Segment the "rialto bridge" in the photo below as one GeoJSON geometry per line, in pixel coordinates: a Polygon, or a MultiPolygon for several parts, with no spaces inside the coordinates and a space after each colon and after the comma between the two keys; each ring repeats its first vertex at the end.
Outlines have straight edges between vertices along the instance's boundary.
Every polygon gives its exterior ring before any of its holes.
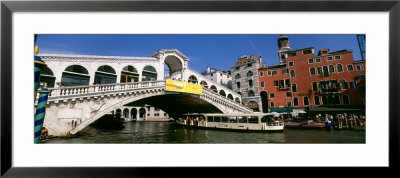
{"type": "Polygon", "coordinates": [[[241,104],[241,96],[233,91],[215,82],[188,68],[189,58],[175,50],[160,50],[147,57],[90,56],[43,54],[38,55],[48,66],[41,71],[40,81],[48,83],[50,92],[45,113],[44,125],[48,130],[50,135],[60,136],[71,134],[75,134],[101,117],[127,105],[132,103],[139,104],[148,104],[158,108],[168,113],[170,117],[176,118],[187,113],[214,113],[251,112],[251,110],[241,104]],[[202,93],[198,94],[170,91],[166,90],[166,79],[170,79],[202,85],[202,93]]]}

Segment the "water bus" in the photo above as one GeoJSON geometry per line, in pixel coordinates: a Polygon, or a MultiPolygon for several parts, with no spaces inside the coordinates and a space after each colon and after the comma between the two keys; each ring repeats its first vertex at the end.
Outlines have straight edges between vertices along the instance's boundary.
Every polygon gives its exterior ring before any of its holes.
{"type": "Polygon", "coordinates": [[[282,121],[278,121],[274,119],[274,114],[268,113],[236,113],[222,114],[224,113],[216,114],[207,114],[202,113],[198,114],[186,114],[176,122],[180,125],[192,127],[204,128],[225,129],[233,130],[256,131],[283,131],[284,127],[284,123],[282,121]]]}

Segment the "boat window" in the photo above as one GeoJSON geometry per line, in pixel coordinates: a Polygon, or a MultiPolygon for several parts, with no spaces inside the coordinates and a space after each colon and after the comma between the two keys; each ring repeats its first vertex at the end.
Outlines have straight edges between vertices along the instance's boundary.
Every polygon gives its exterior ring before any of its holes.
{"type": "Polygon", "coordinates": [[[258,122],[258,117],[256,116],[250,116],[248,119],[248,123],[258,123],[259,121],[258,122]]]}
{"type": "Polygon", "coordinates": [[[237,118],[234,116],[230,116],[229,118],[229,122],[232,123],[237,123],[237,118]]]}
{"type": "Polygon", "coordinates": [[[221,122],[221,120],[220,116],[215,116],[214,118],[214,122],[221,122]]]}
{"type": "Polygon", "coordinates": [[[207,122],[213,122],[213,116],[208,116],[207,118],[207,122]]]}
{"type": "Polygon", "coordinates": [[[228,117],[222,116],[224,117],[220,117],[222,118],[222,122],[229,122],[228,117]]]}
{"type": "Polygon", "coordinates": [[[247,123],[247,117],[239,116],[237,118],[239,123],[247,123]]]}
{"type": "Polygon", "coordinates": [[[267,122],[271,122],[271,117],[272,119],[273,115],[265,115],[267,116],[263,116],[261,119],[262,124],[263,123],[267,122]]]}

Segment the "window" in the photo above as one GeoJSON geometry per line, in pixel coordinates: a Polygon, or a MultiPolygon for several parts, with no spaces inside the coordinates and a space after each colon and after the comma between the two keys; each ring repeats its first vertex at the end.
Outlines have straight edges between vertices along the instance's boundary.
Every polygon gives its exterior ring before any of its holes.
{"type": "Polygon", "coordinates": [[[241,77],[242,76],[238,73],[237,75],[236,73],[235,79],[240,79],[241,77]]]}
{"type": "Polygon", "coordinates": [[[274,102],[270,102],[271,109],[272,108],[276,107],[274,106],[274,102]]]}
{"type": "Polygon", "coordinates": [[[309,99],[306,95],[303,99],[303,102],[305,106],[308,106],[309,104],[309,99]]]}
{"type": "Polygon", "coordinates": [[[339,72],[343,72],[343,68],[341,64],[337,64],[337,71],[339,72]]]}
{"type": "Polygon", "coordinates": [[[342,96],[343,104],[348,105],[346,104],[350,104],[350,100],[348,95],[344,95],[342,96]]]}
{"type": "Polygon", "coordinates": [[[271,71],[268,71],[268,76],[271,76],[271,71]]]}
{"type": "Polygon", "coordinates": [[[225,123],[229,122],[229,121],[228,117],[224,116],[220,117],[222,118],[222,122],[226,122],[225,123]]]}
{"type": "Polygon", "coordinates": [[[295,76],[295,71],[293,70],[290,71],[290,75],[293,79],[295,76]]]}
{"type": "Polygon", "coordinates": [[[309,64],[314,63],[314,59],[313,58],[309,58],[311,59],[308,59],[308,62],[309,64]]]}
{"type": "Polygon", "coordinates": [[[320,105],[320,100],[319,96],[314,96],[314,101],[315,105],[320,105]]]}
{"type": "Polygon", "coordinates": [[[312,52],[312,50],[310,49],[306,50],[305,51],[304,49],[303,54],[311,54],[312,52]]]}
{"type": "Polygon", "coordinates": [[[337,60],[340,60],[341,58],[340,54],[339,56],[335,56],[336,61],[337,60]]]}
{"type": "Polygon", "coordinates": [[[289,61],[289,66],[294,66],[294,62],[293,61],[289,61]]]}
{"type": "Polygon", "coordinates": [[[258,117],[256,116],[252,116],[248,118],[248,123],[258,123],[258,117]]]}
{"type": "Polygon", "coordinates": [[[354,69],[353,70],[353,65],[347,65],[347,70],[349,71],[353,71],[354,69]]]}
{"type": "Polygon", "coordinates": [[[247,81],[249,82],[249,87],[253,87],[253,81],[251,80],[247,81]]]}
{"type": "Polygon", "coordinates": [[[260,76],[262,77],[263,76],[263,72],[260,72],[260,76]]]}
{"type": "Polygon", "coordinates": [[[323,76],[329,76],[329,71],[327,66],[323,66],[323,76]]]}
{"type": "Polygon", "coordinates": [[[342,90],[348,89],[348,86],[346,81],[344,80],[340,80],[341,86],[342,86],[342,90]]]}
{"type": "Polygon", "coordinates": [[[270,98],[274,98],[274,93],[270,93],[270,98]]]}
{"type": "Polygon", "coordinates": [[[240,88],[240,82],[235,83],[237,84],[237,88],[240,88]]]}
{"type": "Polygon", "coordinates": [[[294,97],[293,101],[293,105],[296,106],[298,106],[298,98],[296,97],[294,97]]]}
{"type": "Polygon", "coordinates": [[[320,58],[316,58],[315,61],[316,62],[318,63],[321,62],[320,58]]]}
{"type": "Polygon", "coordinates": [[[283,69],[282,72],[282,74],[284,74],[288,73],[288,69],[283,69]]]}
{"type": "Polygon", "coordinates": [[[316,68],[312,67],[310,69],[310,75],[315,75],[315,69],[316,68]]]}
{"type": "Polygon", "coordinates": [[[237,118],[234,116],[230,116],[229,118],[229,122],[232,123],[237,123],[237,118]]]}
{"type": "Polygon", "coordinates": [[[292,106],[291,101],[287,101],[287,107],[291,107],[292,106]]]}
{"type": "Polygon", "coordinates": [[[253,76],[253,72],[252,71],[248,71],[247,76],[248,77],[249,77],[253,76]]]}
{"type": "Polygon", "coordinates": [[[333,65],[330,65],[329,67],[329,71],[330,73],[334,73],[335,71],[335,69],[333,65]]]}
{"type": "Polygon", "coordinates": [[[214,118],[214,122],[221,122],[221,117],[219,116],[215,116],[214,118]]]}
{"type": "Polygon", "coordinates": [[[252,65],[252,63],[248,63],[247,66],[247,67],[251,67],[252,65]]]}
{"type": "Polygon", "coordinates": [[[296,84],[292,84],[292,92],[297,92],[297,85],[296,84]]]}
{"type": "Polygon", "coordinates": [[[318,87],[316,82],[312,82],[312,87],[314,92],[318,91],[318,87]]]}
{"type": "Polygon", "coordinates": [[[365,75],[359,75],[355,78],[357,78],[357,80],[365,80],[365,75]]]}
{"type": "Polygon", "coordinates": [[[363,65],[357,65],[356,68],[356,70],[363,70],[363,65]]]}
{"type": "Polygon", "coordinates": [[[350,89],[356,89],[357,88],[356,85],[355,81],[351,81],[350,83],[349,81],[350,89]]]}
{"type": "Polygon", "coordinates": [[[264,82],[261,82],[260,84],[261,88],[262,88],[266,87],[264,86],[264,82]]]}
{"type": "Polygon", "coordinates": [[[274,86],[277,87],[278,85],[278,80],[275,80],[274,82],[274,86]]]}
{"type": "Polygon", "coordinates": [[[213,116],[208,116],[207,118],[207,122],[213,122],[213,116]]]}
{"type": "Polygon", "coordinates": [[[272,75],[277,75],[277,71],[272,71],[272,75]]]}
{"type": "Polygon", "coordinates": [[[247,117],[246,116],[242,117],[244,116],[238,116],[237,119],[239,123],[247,123],[247,117]]]}
{"type": "Polygon", "coordinates": [[[317,67],[317,72],[318,74],[322,74],[322,68],[321,67],[317,67]]]}
{"type": "Polygon", "coordinates": [[[328,56],[330,57],[327,57],[327,61],[331,61],[333,59],[332,56],[328,56]]]}
{"type": "Polygon", "coordinates": [[[240,68],[240,66],[238,66],[237,65],[236,70],[239,70],[240,68]]]}
{"type": "Polygon", "coordinates": [[[286,92],[286,97],[291,97],[292,96],[291,92],[286,92]]]}
{"type": "Polygon", "coordinates": [[[255,96],[254,92],[255,91],[251,90],[248,92],[248,96],[251,97],[255,96]]]}

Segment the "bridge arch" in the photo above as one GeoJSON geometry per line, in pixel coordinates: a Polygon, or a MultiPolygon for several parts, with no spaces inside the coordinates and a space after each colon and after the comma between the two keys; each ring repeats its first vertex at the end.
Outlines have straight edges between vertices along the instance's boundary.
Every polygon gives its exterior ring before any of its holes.
{"type": "Polygon", "coordinates": [[[202,80],[200,83],[200,85],[201,85],[206,88],[208,88],[208,85],[206,81],[202,80]]]}
{"type": "Polygon", "coordinates": [[[220,90],[219,93],[221,96],[226,97],[226,94],[224,90],[220,90]]]}
{"type": "Polygon", "coordinates": [[[89,85],[90,80],[90,76],[88,70],[88,69],[81,65],[77,64],[73,65],[70,65],[64,69],[63,73],[62,71],[61,83],[65,86],[72,86],[85,85],[89,85]]]}
{"type": "Polygon", "coordinates": [[[147,65],[143,68],[142,73],[142,81],[153,81],[157,80],[157,77],[158,73],[156,69],[156,68],[151,65],[147,65]]]}
{"type": "Polygon", "coordinates": [[[188,81],[189,83],[198,84],[198,80],[196,76],[192,75],[190,76],[189,77],[188,81]]]}
{"type": "Polygon", "coordinates": [[[210,88],[213,92],[217,93],[218,91],[217,87],[215,85],[211,85],[210,88]]]}
{"type": "Polygon", "coordinates": [[[108,65],[101,65],[103,66],[99,66],[95,72],[94,78],[94,82],[96,83],[103,84],[117,83],[117,76],[116,72],[114,68],[108,65]]]}
{"type": "Polygon", "coordinates": [[[54,87],[55,85],[56,76],[55,76],[53,71],[47,66],[45,66],[42,70],[41,68],[40,77],[39,81],[47,83],[47,87],[50,88],[54,87]]]}
{"type": "Polygon", "coordinates": [[[233,100],[234,100],[232,94],[228,94],[227,97],[228,99],[233,100]]]}
{"type": "Polygon", "coordinates": [[[126,65],[126,66],[122,68],[121,73],[121,77],[119,82],[122,83],[135,82],[139,82],[139,77],[140,75],[138,71],[134,66],[130,65],[126,65]]]}
{"type": "MultiPolygon", "coordinates": [[[[169,74],[167,75],[171,76],[175,73],[178,72],[180,74],[183,68],[183,64],[184,64],[183,60],[174,55],[167,55],[164,59],[164,64],[168,67],[169,71],[169,74]]],[[[180,75],[179,78],[182,78],[180,75]]]]}

